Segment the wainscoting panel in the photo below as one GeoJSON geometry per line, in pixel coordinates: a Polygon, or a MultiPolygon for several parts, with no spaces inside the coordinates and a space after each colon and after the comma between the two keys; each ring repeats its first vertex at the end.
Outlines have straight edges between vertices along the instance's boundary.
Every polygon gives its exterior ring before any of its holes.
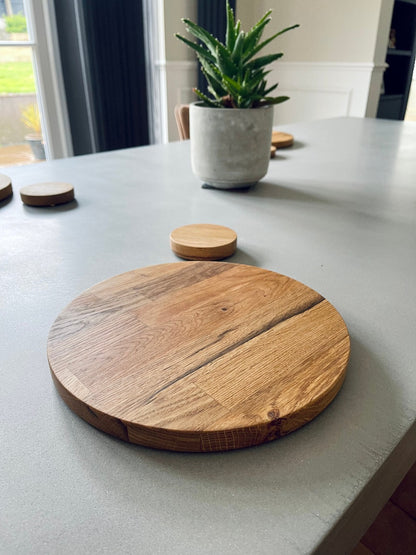
{"type": "MultiPolygon", "coordinates": [[[[290,100],[275,107],[275,125],[295,122],[346,116],[359,117],[375,117],[385,65],[376,66],[371,63],[336,63],[290,62],[279,61],[273,65],[268,78],[270,84],[278,81],[279,85],[276,94],[289,96],[290,100]]],[[[174,115],[174,105],[193,102],[197,99],[191,89],[197,85],[197,63],[192,61],[163,61],[156,64],[160,80],[166,82],[166,122],[168,141],[179,140],[174,115]]]]}
{"type": "Polygon", "coordinates": [[[301,121],[307,121],[349,115],[352,93],[352,89],[315,89],[311,88],[295,89],[282,89],[279,90],[279,94],[286,95],[290,97],[289,101],[275,107],[274,125],[301,121]]]}
{"type": "Polygon", "coordinates": [[[286,62],[280,61],[275,64],[269,76],[270,83],[279,82],[277,94],[290,96],[290,100],[275,107],[275,125],[300,121],[309,121],[317,119],[345,116],[366,117],[375,117],[383,73],[385,66],[377,66],[365,63],[338,63],[286,62]]]}
{"type": "Polygon", "coordinates": [[[160,74],[160,80],[166,82],[166,102],[167,110],[166,114],[167,134],[169,142],[179,140],[179,136],[174,115],[174,108],[176,104],[186,104],[198,100],[192,89],[197,86],[197,63],[192,61],[164,61],[156,63],[156,67],[160,74]]]}

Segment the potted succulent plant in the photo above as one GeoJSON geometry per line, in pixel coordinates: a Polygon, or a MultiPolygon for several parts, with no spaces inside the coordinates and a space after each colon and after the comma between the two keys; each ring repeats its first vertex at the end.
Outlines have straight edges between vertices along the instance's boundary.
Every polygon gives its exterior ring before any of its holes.
{"type": "Polygon", "coordinates": [[[30,144],[34,158],[38,160],[45,160],[45,153],[42,134],[39,110],[37,104],[29,104],[22,112],[21,119],[24,124],[31,132],[24,137],[26,141],[30,144]]]}
{"type": "Polygon", "coordinates": [[[266,79],[268,72],[265,67],[280,58],[283,54],[277,53],[255,57],[261,50],[278,36],[298,26],[294,25],[276,33],[269,38],[261,42],[261,37],[266,26],[271,20],[271,9],[247,32],[242,31],[240,21],[235,21],[234,14],[227,1],[226,9],[227,25],[225,45],[206,30],[188,19],[183,19],[187,31],[200,42],[194,42],[178,34],[175,36],[195,51],[208,85],[209,97],[197,89],[193,89],[201,101],[190,105],[190,128],[192,168],[196,176],[211,186],[224,189],[246,187],[254,184],[266,174],[270,158],[270,149],[273,119],[273,106],[287,100],[286,96],[273,97],[269,94],[277,88],[277,84],[268,87],[266,79]]]}

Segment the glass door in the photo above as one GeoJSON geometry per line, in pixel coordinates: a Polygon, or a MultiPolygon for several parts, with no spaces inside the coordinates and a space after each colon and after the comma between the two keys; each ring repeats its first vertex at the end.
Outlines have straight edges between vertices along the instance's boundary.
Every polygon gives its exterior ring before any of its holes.
{"type": "Polygon", "coordinates": [[[32,37],[31,22],[28,18],[30,11],[26,9],[25,0],[0,0],[0,166],[39,162],[45,159],[45,148],[39,106],[37,96],[33,59],[33,51],[35,44],[32,37]]]}
{"type": "Polygon", "coordinates": [[[60,64],[58,40],[56,34],[54,4],[49,0],[0,0],[0,166],[39,162],[45,159],[71,156],[73,152],[60,64]]]}

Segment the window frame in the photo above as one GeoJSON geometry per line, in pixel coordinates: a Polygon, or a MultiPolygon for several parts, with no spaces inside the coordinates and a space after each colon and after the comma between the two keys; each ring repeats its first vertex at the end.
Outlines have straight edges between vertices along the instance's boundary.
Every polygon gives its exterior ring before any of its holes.
{"type": "Polygon", "coordinates": [[[52,159],[73,156],[71,135],[66,105],[61,68],[60,64],[59,49],[54,16],[54,6],[52,0],[24,0],[25,15],[27,20],[29,41],[0,41],[0,47],[28,47],[32,49],[33,70],[35,79],[37,100],[40,112],[42,129],[45,145],[46,159],[52,159]]]}

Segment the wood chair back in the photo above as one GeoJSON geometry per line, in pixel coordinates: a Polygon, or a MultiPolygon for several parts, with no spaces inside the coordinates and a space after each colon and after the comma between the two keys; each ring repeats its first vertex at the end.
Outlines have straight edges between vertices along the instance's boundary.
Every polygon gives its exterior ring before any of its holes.
{"type": "Polygon", "coordinates": [[[186,140],[190,138],[189,123],[189,104],[182,104],[180,105],[176,105],[174,111],[176,121],[180,138],[180,140],[186,140]]]}

